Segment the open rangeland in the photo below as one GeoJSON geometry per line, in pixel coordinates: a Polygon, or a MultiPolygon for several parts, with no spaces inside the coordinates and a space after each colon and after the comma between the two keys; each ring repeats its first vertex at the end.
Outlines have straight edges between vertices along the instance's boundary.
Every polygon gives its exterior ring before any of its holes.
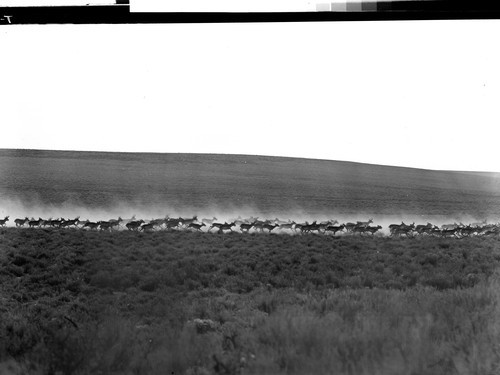
{"type": "Polygon", "coordinates": [[[495,374],[500,372],[500,278],[495,271],[500,261],[499,237],[444,238],[426,237],[408,238],[261,234],[181,232],[86,231],[69,228],[24,229],[0,228],[0,373],[15,374],[422,374],[495,374]]]}

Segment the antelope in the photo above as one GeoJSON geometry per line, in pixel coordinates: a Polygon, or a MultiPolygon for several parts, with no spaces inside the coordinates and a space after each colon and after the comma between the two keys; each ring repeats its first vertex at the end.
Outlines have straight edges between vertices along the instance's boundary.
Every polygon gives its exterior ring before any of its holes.
{"type": "Polygon", "coordinates": [[[14,221],[16,225],[16,227],[24,226],[24,224],[26,224],[29,220],[28,216],[27,218],[26,216],[25,219],[15,219],[15,221],[14,221]]]}
{"type": "Polygon", "coordinates": [[[145,232],[153,230],[156,225],[157,224],[153,222],[149,222],[151,223],[143,224],[144,225],[140,226],[141,230],[145,232]]]}
{"type": "Polygon", "coordinates": [[[324,232],[325,232],[327,227],[333,225],[331,226],[335,225],[335,222],[328,221],[324,221],[318,224],[318,232],[322,230],[324,232]]]}
{"type": "Polygon", "coordinates": [[[181,221],[183,226],[188,226],[188,225],[197,221],[197,216],[192,216],[194,217],[190,219],[186,219],[180,218],[180,222],[181,221]]]}
{"type": "Polygon", "coordinates": [[[155,226],[158,225],[162,225],[165,221],[167,219],[151,219],[149,222],[149,224],[154,224],[155,226]]]}
{"type": "Polygon", "coordinates": [[[43,221],[43,219],[39,218],[38,220],[34,220],[34,219],[29,221],[28,224],[29,227],[32,228],[30,227],[35,227],[35,226],[39,227],[43,221]]]}
{"type": "Polygon", "coordinates": [[[321,224],[317,224],[315,220],[308,228],[308,232],[317,231],[319,233],[321,228],[321,224]]]}
{"type": "Polygon", "coordinates": [[[223,233],[224,230],[228,230],[232,231],[232,227],[236,225],[235,224],[234,222],[229,224],[227,223],[225,223],[220,226],[219,229],[218,233],[223,233]]]}
{"type": "Polygon", "coordinates": [[[418,225],[415,227],[415,231],[420,234],[423,233],[424,230],[432,228],[433,226],[432,224],[428,222],[426,225],[418,225]]]}
{"type": "Polygon", "coordinates": [[[278,224],[273,224],[275,225],[269,224],[265,224],[262,226],[262,230],[265,229],[266,229],[270,232],[269,233],[275,228],[279,226],[278,224]]]}
{"type": "Polygon", "coordinates": [[[439,228],[437,226],[433,226],[429,227],[425,226],[425,227],[420,229],[419,234],[425,234],[432,235],[436,230],[439,231],[439,228]]]}
{"type": "Polygon", "coordinates": [[[50,219],[44,223],[47,225],[48,225],[52,227],[60,227],[62,225],[63,221],[62,220],[64,219],[56,219],[54,220],[50,219]]]}
{"type": "Polygon", "coordinates": [[[413,221],[413,223],[408,225],[403,222],[400,223],[402,224],[393,224],[389,225],[389,229],[396,228],[415,228],[415,224],[413,221]]]}
{"type": "Polygon", "coordinates": [[[126,224],[127,229],[130,230],[138,230],[138,229],[144,221],[144,220],[140,219],[142,220],[136,221],[132,221],[126,224]]]}
{"type": "Polygon", "coordinates": [[[365,231],[367,227],[365,226],[356,226],[352,229],[352,233],[358,233],[363,234],[365,231]]]}
{"type": "Polygon", "coordinates": [[[60,227],[76,226],[79,221],[79,216],[72,220],[67,220],[61,223],[60,227]]]}
{"type": "Polygon", "coordinates": [[[109,221],[110,227],[112,230],[115,226],[116,227],[120,225],[120,221],[109,221]]]}
{"type": "Polygon", "coordinates": [[[261,230],[259,231],[263,232],[264,225],[268,225],[264,222],[258,221],[259,222],[255,222],[252,224],[256,231],[257,230],[261,230]]]}
{"type": "Polygon", "coordinates": [[[372,227],[368,226],[364,228],[366,232],[368,232],[372,234],[373,236],[378,230],[382,229],[382,226],[378,225],[379,226],[372,227]]]}
{"type": "Polygon", "coordinates": [[[221,223],[212,223],[212,224],[208,230],[209,231],[214,228],[218,228],[220,231],[220,229],[223,225],[227,225],[227,222],[223,224],[221,223]]]}
{"type": "Polygon", "coordinates": [[[100,224],[96,222],[90,222],[88,219],[83,226],[83,228],[88,228],[92,230],[92,229],[96,229],[98,228],[100,224]]]}
{"type": "Polygon", "coordinates": [[[201,224],[193,223],[189,224],[188,227],[189,228],[190,228],[194,229],[198,231],[203,231],[200,229],[204,226],[206,226],[205,223],[202,222],[201,224]]]}
{"type": "Polygon", "coordinates": [[[402,229],[403,230],[413,230],[415,227],[415,223],[408,225],[403,222],[399,225],[397,224],[393,224],[389,225],[389,228],[391,232],[394,230],[402,229]]]}
{"type": "Polygon", "coordinates": [[[180,218],[175,219],[173,218],[168,218],[166,222],[166,224],[167,228],[172,227],[176,227],[180,225],[181,225],[182,219],[180,218]]]}
{"type": "Polygon", "coordinates": [[[346,226],[343,224],[339,226],[330,225],[325,228],[325,232],[333,232],[333,233],[335,236],[337,232],[342,232],[346,226]]]}
{"type": "Polygon", "coordinates": [[[247,232],[253,227],[253,223],[242,223],[240,226],[240,230],[243,232],[247,232]]]}
{"type": "Polygon", "coordinates": [[[369,226],[369,224],[373,223],[373,219],[369,219],[369,220],[365,222],[357,221],[357,226],[360,227],[365,227],[369,226]]]}
{"type": "Polygon", "coordinates": [[[266,220],[256,220],[251,223],[253,223],[255,227],[261,226],[265,224],[271,224],[266,220]]]}
{"type": "Polygon", "coordinates": [[[313,223],[309,224],[303,225],[300,229],[302,233],[310,233],[310,232],[315,230],[319,232],[320,226],[320,224],[317,224],[315,220],[313,223]]]}
{"type": "Polygon", "coordinates": [[[403,234],[405,234],[408,238],[411,233],[412,228],[410,227],[401,227],[397,228],[392,228],[391,231],[391,236],[397,235],[400,236],[403,234]]]}
{"type": "Polygon", "coordinates": [[[175,228],[179,226],[179,222],[176,220],[170,220],[172,221],[167,220],[165,223],[166,228],[167,230],[170,229],[175,228]]]}
{"type": "Polygon", "coordinates": [[[344,226],[347,232],[352,232],[352,231],[357,225],[357,224],[350,222],[349,222],[344,225],[344,226]]]}
{"type": "Polygon", "coordinates": [[[107,221],[112,224],[112,227],[115,226],[121,225],[119,224],[124,220],[120,217],[117,218],[119,219],[111,219],[107,221]]]}
{"type": "Polygon", "coordinates": [[[309,225],[307,221],[304,223],[296,223],[294,227],[295,232],[297,232],[297,230],[300,230],[302,233],[302,227],[307,226],[305,225],[309,225]]]}
{"type": "Polygon", "coordinates": [[[3,219],[0,219],[0,226],[3,226],[1,227],[5,226],[7,221],[9,221],[9,216],[7,216],[3,219]]]}
{"type": "Polygon", "coordinates": [[[98,222],[100,230],[111,230],[112,228],[115,224],[111,222],[107,221],[102,221],[98,222]]]}

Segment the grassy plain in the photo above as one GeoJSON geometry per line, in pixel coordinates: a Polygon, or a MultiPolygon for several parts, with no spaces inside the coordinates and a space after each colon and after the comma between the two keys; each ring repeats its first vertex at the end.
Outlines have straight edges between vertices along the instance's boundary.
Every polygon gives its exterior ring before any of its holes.
{"type": "Polygon", "coordinates": [[[500,241],[494,238],[437,239],[433,238],[395,239],[380,237],[375,238],[242,234],[101,232],[6,228],[0,234],[0,373],[13,374],[440,374],[497,374],[500,370],[500,277],[495,271],[500,261],[500,241]],[[194,319],[204,319],[206,324],[201,327],[194,319]]]}

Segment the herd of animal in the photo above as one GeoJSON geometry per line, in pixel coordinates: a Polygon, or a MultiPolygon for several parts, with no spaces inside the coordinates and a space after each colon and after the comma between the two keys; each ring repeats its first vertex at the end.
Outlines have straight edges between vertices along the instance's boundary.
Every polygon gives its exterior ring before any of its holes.
{"type": "MultiPolygon", "coordinates": [[[[20,228],[24,227],[35,228],[76,228],[90,230],[110,231],[123,229],[133,231],[149,232],[163,230],[173,230],[210,231],[215,230],[219,233],[231,232],[239,229],[242,233],[255,232],[283,232],[306,234],[310,233],[325,234],[345,234],[374,235],[383,228],[379,225],[372,225],[374,220],[351,222],[341,224],[336,220],[330,220],[298,223],[290,220],[286,221],[278,219],[261,219],[252,217],[245,219],[239,217],[228,222],[218,222],[216,216],[210,219],[206,218],[199,220],[197,216],[189,218],[171,218],[167,216],[161,219],[137,220],[135,216],[130,219],[125,220],[121,218],[99,221],[82,220],[78,217],[71,219],[41,219],[27,218],[14,220],[15,226],[20,228]]],[[[465,225],[461,223],[445,224],[439,227],[430,223],[423,225],[407,224],[403,223],[389,225],[390,236],[397,237],[413,237],[419,235],[460,238],[474,236],[500,236],[500,223],[491,224],[484,221],[465,225]]],[[[4,227],[10,219],[7,215],[4,219],[0,219],[0,227],[4,227]]]]}

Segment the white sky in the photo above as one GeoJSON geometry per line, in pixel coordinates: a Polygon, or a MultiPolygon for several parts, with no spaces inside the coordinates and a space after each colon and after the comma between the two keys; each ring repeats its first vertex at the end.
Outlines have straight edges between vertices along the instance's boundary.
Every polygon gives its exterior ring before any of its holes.
{"type": "Polygon", "coordinates": [[[0,148],[26,148],[72,150],[229,153],[306,157],[436,169],[500,171],[498,127],[500,116],[500,54],[497,38],[500,33],[500,20],[485,21],[451,21],[221,24],[0,26],[1,73],[0,107],[1,121],[0,148]]]}

